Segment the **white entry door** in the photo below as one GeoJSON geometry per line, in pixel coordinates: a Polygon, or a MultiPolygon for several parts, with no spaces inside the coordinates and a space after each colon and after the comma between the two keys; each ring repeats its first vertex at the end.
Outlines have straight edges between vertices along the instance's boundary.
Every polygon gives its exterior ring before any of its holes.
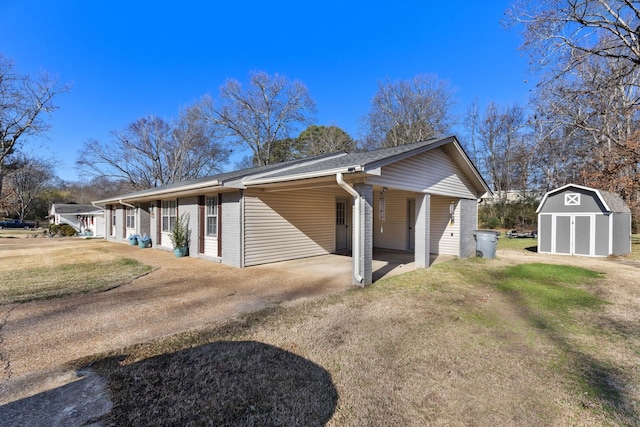
{"type": "Polygon", "coordinates": [[[340,252],[349,251],[349,222],[350,224],[348,213],[349,212],[347,200],[345,199],[338,199],[336,202],[336,246],[335,251],[340,252]]]}
{"type": "Polygon", "coordinates": [[[410,252],[415,250],[415,199],[409,199],[407,202],[407,248],[410,252]]]}

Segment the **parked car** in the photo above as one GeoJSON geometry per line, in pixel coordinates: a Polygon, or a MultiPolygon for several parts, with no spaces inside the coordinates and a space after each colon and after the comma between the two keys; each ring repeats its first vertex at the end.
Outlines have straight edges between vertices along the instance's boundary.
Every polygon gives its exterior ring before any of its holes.
{"type": "Polygon", "coordinates": [[[21,220],[16,219],[14,220],[8,220],[0,222],[0,229],[11,228],[19,228],[26,229],[35,228],[35,224],[21,221],[21,220]]]}
{"type": "Polygon", "coordinates": [[[537,230],[529,231],[510,230],[510,231],[505,232],[506,236],[510,238],[537,238],[537,230]]]}

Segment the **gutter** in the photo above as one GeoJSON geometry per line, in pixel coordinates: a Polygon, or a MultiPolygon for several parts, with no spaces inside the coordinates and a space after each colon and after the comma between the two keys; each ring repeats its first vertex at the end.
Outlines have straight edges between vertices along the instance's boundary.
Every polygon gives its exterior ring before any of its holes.
{"type": "MultiPolygon", "coordinates": [[[[318,171],[272,177],[267,176],[256,179],[251,178],[241,181],[242,188],[246,188],[247,186],[251,186],[291,181],[323,177],[333,175],[334,173],[343,174],[339,171],[345,171],[345,168],[349,173],[360,172],[363,170],[360,166],[350,166],[346,168],[342,167],[326,170],[320,170],[318,171]]],[[[278,172],[272,172],[273,174],[278,172]]]]}
{"type": "Polygon", "coordinates": [[[344,181],[342,172],[340,172],[336,174],[336,183],[340,186],[352,196],[355,202],[354,220],[355,224],[353,225],[354,229],[353,257],[356,261],[353,274],[356,280],[361,284],[363,283],[363,277],[361,273],[361,267],[360,240],[361,228],[360,219],[361,203],[362,199],[358,192],[351,186],[344,181]]]}
{"type": "Polygon", "coordinates": [[[123,199],[119,199],[118,202],[119,203],[122,205],[133,208],[137,208],[135,206],[130,204],[123,201],[123,199]]]}

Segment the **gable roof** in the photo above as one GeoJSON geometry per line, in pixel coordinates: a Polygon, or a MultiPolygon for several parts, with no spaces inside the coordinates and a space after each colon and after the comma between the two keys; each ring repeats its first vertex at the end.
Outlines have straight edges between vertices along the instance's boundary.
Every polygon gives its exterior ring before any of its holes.
{"type": "Polygon", "coordinates": [[[540,212],[548,197],[565,191],[566,190],[571,188],[578,189],[594,193],[608,213],[630,213],[631,211],[620,195],[610,192],[575,184],[568,184],[550,191],[545,194],[538,207],[536,213],[540,212]]]}
{"type": "Polygon", "coordinates": [[[79,204],[71,203],[69,204],[52,204],[52,210],[57,214],[73,214],[77,215],[102,214],[104,209],[93,205],[87,204],[79,204]]]}
{"type": "Polygon", "coordinates": [[[204,188],[210,189],[216,187],[237,188],[241,189],[253,186],[305,179],[330,176],[339,173],[350,173],[379,174],[381,167],[427,151],[442,147],[466,173],[477,190],[491,194],[490,189],[462,148],[454,135],[446,138],[435,138],[415,143],[363,152],[339,152],[236,171],[171,184],[155,188],[95,202],[96,204],[121,203],[125,200],[150,200],[154,197],[173,195],[186,195],[190,192],[194,194],[204,188]]]}

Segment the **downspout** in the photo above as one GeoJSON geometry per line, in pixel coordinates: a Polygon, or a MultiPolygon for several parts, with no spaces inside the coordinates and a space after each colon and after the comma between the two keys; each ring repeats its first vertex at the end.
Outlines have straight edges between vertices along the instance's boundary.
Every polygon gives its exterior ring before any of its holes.
{"type": "Polygon", "coordinates": [[[118,202],[119,203],[122,205],[132,208],[136,209],[136,206],[129,204],[125,202],[121,199],[119,199],[118,202]]]}
{"type": "Polygon", "coordinates": [[[363,283],[363,277],[360,270],[361,269],[360,241],[361,228],[360,225],[360,210],[361,198],[359,193],[351,186],[344,181],[342,173],[336,173],[336,183],[340,186],[354,198],[355,204],[354,219],[355,217],[354,231],[353,258],[357,260],[356,266],[353,273],[358,282],[363,283]]]}

